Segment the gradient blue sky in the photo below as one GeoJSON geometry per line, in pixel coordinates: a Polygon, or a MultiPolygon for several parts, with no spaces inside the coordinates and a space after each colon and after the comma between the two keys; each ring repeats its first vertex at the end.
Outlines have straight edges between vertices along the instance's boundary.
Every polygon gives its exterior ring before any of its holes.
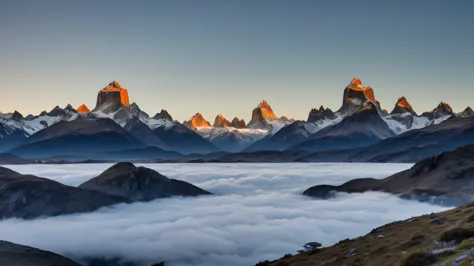
{"type": "Polygon", "coordinates": [[[211,122],[219,112],[229,118],[236,116],[249,120],[253,108],[264,98],[269,102],[277,115],[305,119],[310,109],[322,104],[336,110],[340,107],[344,88],[354,76],[360,77],[365,85],[371,85],[383,107],[391,111],[398,97],[405,96],[419,113],[433,108],[441,101],[447,101],[457,112],[474,103],[474,1],[436,1],[336,1],[115,1],[48,1],[0,0],[0,111],[7,112],[17,109],[23,113],[37,113],[70,103],[75,106],[85,103],[92,109],[95,105],[97,91],[115,79],[129,90],[130,100],[137,102],[142,109],[152,114],[163,108],[168,110],[177,120],[183,120],[200,111],[211,122]]]}

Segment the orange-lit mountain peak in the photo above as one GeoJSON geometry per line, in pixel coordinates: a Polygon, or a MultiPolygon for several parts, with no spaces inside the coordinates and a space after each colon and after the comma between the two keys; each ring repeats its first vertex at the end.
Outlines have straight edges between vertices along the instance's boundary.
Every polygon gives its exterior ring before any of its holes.
{"type": "Polygon", "coordinates": [[[397,102],[397,106],[409,109],[412,109],[412,106],[408,103],[407,99],[403,96],[399,98],[397,102]]]}
{"type": "Polygon", "coordinates": [[[126,107],[130,107],[129,97],[127,89],[122,87],[117,81],[112,81],[104,88],[100,91],[99,90],[96,108],[97,109],[104,105],[104,103],[109,102],[109,103],[113,101],[114,105],[113,111],[115,111],[122,105],[126,107]]]}
{"type": "Polygon", "coordinates": [[[222,114],[218,114],[215,119],[214,122],[213,126],[216,127],[230,127],[231,125],[231,124],[222,114]]]}
{"type": "Polygon", "coordinates": [[[346,87],[344,95],[344,102],[348,102],[355,98],[362,100],[369,100],[375,103],[377,103],[377,101],[375,97],[373,89],[369,86],[365,87],[363,86],[361,80],[357,77],[352,80],[350,84],[346,87]]]}
{"type": "Polygon", "coordinates": [[[188,128],[195,129],[199,127],[211,127],[211,124],[206,120],[204,118],[201,113],[196,113],[196,114],[186,121],[184,123],[188,128]]]}
{"type": "Polygon", "coordinates": [[[80,113],[89,113],[90,111],[90,109],[84,104],[83,104],[77,108],[77,112],[80,113]]]}
{"type": "Polygon", "coordinates": [[[256,109],[259,109],[261,113],[263,118],[265,119],[269,119],[274,120],[272,119],[277,119],[277,118],[273,111],[271,107],[266,100],[263,100],[258,106],[256,109]]]}

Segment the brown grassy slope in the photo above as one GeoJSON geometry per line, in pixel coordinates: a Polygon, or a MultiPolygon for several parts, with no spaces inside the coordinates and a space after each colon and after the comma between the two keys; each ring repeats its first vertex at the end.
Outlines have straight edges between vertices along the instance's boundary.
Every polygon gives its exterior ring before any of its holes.
{"type": "Polygon", "coordinates": [[[333,246],[311,253],[307,252],[271,262],[257,264],[261,265],[282,266],[308,266],[312,265],[339,266],[364,265],[371,266],[394,265],[406,266],[413,265],[426,265],[424,264],[406,264],[405,260],[411,255],[421,252],[429,252],[431,257],[432,251],[446,246],[452,247],[452,251],[446,251],[439,255],[434,256],[439,265],[452,265],[452,261],[474,247],[474,237],[460,242],[456,244],[440,243],[441,235],[454,229],[466,229],[474,235],[474,203],[465,206],[440,213],[425,215],[402,221],[394,222],[375,229],[367,235],[350,240],[344,240],[333,246]]]}

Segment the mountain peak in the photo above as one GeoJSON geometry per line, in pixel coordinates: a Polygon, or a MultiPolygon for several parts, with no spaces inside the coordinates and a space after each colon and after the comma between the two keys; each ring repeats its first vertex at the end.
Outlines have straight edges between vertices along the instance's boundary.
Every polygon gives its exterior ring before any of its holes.
{"type": "Polygon", "coordinates": [[[277,118],[268,102],[264,100],[252,111],[252,117],[248,125],[251,126],[258,126],[256,127],[268,126],[268,122],[265,120],[273,120],[277,119],[277,118]]]}
{"type": "Polygon", "coordinates": [[[206,120],[204,118],[201,113],[198,112],[188,120],[184,122],[184,125],[191,129],[196,129],[199,127],[211,127],[211,124],[206,120]]]}
{"type": "Polygon", "coordinates": [[[65,108],[64,110],[72,112],[77,112],[76,109],[73,108],[71,104],[68,104],[65,108]]]}
{"type": "Polygon", "coordinates": [[[238,128],[247,128],[247,126],[244,120],[245,119],[240,119],[240,120],[236,117],[234,117],[231,123],[231,127],[238,128]]]}
{"type": "Polygon", "coordinates": [[[453,111],[449,104],[448,104],[444,102],[440,102],[438,106],[434,109],[434,112],[438,112],[441,111],[445,112],[452,115],[453,111]]]}
{"type": "Polygon", "coordinates": [[[169,113],[165,109],[161,109],[160,113],[158,113],[152,118],[157,119],[165,119],[163,120],[173,121],[173,119],[169,113]]]}
{"type": "Polygon", "coordinates": [[[356,85],[362,85],[362,83],[360,79],[361,78],[356,77],[351,81],[351,84],[358,86],[356,85]]]}
{"type": "Polygon", "coordinates": [[[115,81],[110,82],[108,86],[117,88],[121,88],[121,86],[118,82],[114,80],[115,81]]]}
{"type": "Polygon", "coordinates": [[[215,119],[213,126],[216,127],[230,127],[231,125],[231,124],[222,114],[218,114],[215,119]]]}
{"type": "Polygon", "coordinates": [[[407,99],[403,96],[398,99],[396,104],[394,108],[390,114],[394,114],[411,113],[412,115],[416,115],[416,114],[412,107],[409,103],[407,99]]]}
{"type": "Polygon", "coordinates": [[[113,113],[117,111],[122,107],[130,108],[129,98],[127,89],[123,88],[117,81],[113,81],[107,86],[98,92],[96,108],[95,106],[94,111],[100,110],[105,113],[113,113]]]}
{"type": "Polygon", "coordinates": [[[460,115],[464,117],[469,117],[474,115],[474,110],[470,107],[469,106],[463,110],[460,115]]]}
{"type": "Polygon", "coordinates": [[[345,113],[354,111],[354,107],[361,106],[365,101],[370,101],[378,105],[376,98],[375,100],[374,90],[370,86],[364,87],[360,79],[356,76],[344,90],[342,107],[340,108],[339,112],[345,113]]]}
{"type": "Polygon", "coordinates": [[[90,109],[84,104],[83,104],[77,108],[77,112],[80,113],[89,113],[90,111],[90,109]]]}

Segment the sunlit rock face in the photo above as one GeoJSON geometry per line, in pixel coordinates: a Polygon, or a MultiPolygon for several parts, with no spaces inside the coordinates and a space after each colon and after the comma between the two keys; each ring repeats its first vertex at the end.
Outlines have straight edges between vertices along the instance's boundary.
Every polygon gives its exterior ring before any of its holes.
{"type": "Polygon", "coordinates": [[[206,120],[203,117],[200,113],[196,113],[195,115],[188,120],[183,123],[186,126],[191,129],[195,129],[199,127],[211,127],[211,124],[206,120]]]}
{"type": "Polygon", "coordinates": [[[345,113],[355,111],[354,106],[362,106],[363,103],[369,101],[374,103],[377,107],[381,107],[379,103],[375,98],[374,91],[370,86],[364,87],[360,79],[356,77],[351,82],[344,90],[342,106],[338,112],[345,113]]]}
{"type": "Polygon", "coordinates": [[[333,113],[331,109],[327,108],[323,108],[325,107],[321,105],[319,109],[315,108],[311,109],[311,110],[308,116],[307,122],[315,122],[327,119],[332,120],[336,118],[335,114],[333,113]]]}
{"type": "Polygon", "coordinates": [[[231,122],[231,127],[238,128],[247,128],[247,126],[244,120],[245,119],[241,119],[239,120],[236,116],[231,122]]]}
{"type": "Polygon", "coordinates": [[[416,113],[405,97],[400,97],[402,98],[399,98],[394,108],[390,114],[392,115],[396,114],[411,113],[412,115],[416,115],[416,113]]]}
{"type": "Polygon", "coordinates": [[[231,123],[221,114],[220,114],[218,115],[217,115],[214,121],[213,127],[231,127],[231,123]]]}
{"type": "Polygon", "coordinates": [[[266,124],[266,120],[272,120],[277,119],[277,118],[272,109],[270,105],[264,100],[253,110],[251,120],[248,125],[250,126],[253,125],[266,124]]]}
{"type": "Polygon", "coordinates": [[[94,111],[101,111],[105,113],[113,113],[120,109],[121,107],[125,107],[129,108],[130,106],[128,93],[127,89],[121,87],[121,85],[116,81],[112,81],[108,86],[101,90],[98,94],[96,107],[95,107],[94,111]]]}
{"type": "Polygon", "coordinates": [[[77,108],[77,112],[80,113],[90,113],[90,109],[84,104],[82,105],[77,108]]]}
{"type": "Polygon", "coordinates": [[[159,112],[161,113],[154,114],[156,115],[152,118],[155,119],[161,119],[171,121],[173,121],[173,119],[171,115],[167,112],[168,111],[163,109],[159,112]]]}

